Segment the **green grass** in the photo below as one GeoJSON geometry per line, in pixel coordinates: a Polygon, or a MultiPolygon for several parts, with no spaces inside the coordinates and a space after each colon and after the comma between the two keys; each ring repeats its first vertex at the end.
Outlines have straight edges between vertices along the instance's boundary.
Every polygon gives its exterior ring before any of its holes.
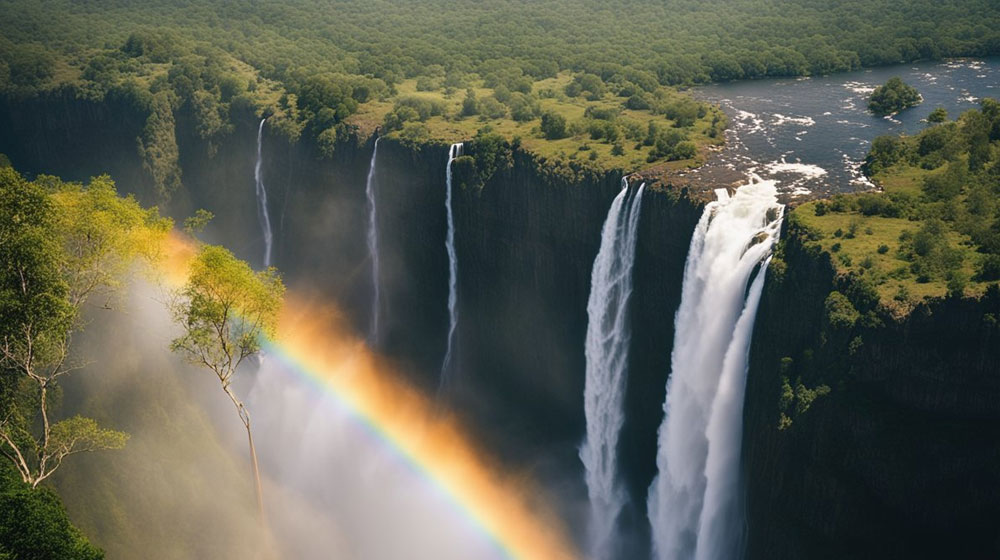
{"type": "MultiPolygon", "coordinates": [[[[816,215],[818,205],[831,205],[831,201],[813,201],[797,206],[793,211],[795,219],[812,233],[814,239],[810,242],[829,254],[838,274],[854,274],[868,279],[875,287],[883,304],[888,308],[904,313],[922,300],[943,297],[949,294],[948,280],[942,276],[919,278],[913,270],[913,262],[902,249],[904,244],[900,237],[905,233],[914,234],[925,224],[924,220],[912,218],[895,218],[878,215],[867,216],[856,210],[838,211],[829,210],[821,215],[816,215]],[[882,245],[887,248],[880,252],[882,245]]],[[[928,170],[901,162],[877,174],[873,179],[883,188],[883,193],[875,196],[887,196],[892,193],[907,193],[920,205],[926,204],[921,188],[925,177],[944,172],[944,167],[934,170],[928,170]]],[[[962,292],[967,296],[982,295],[993,282],[981,282],[976,279],[976,266],[981,256],[970,237],[957,231],[952,227],[943,233],[943,239],[947,246],[961,254],[961,264],[955,272],[967,281],[962,292]]],[[[954,203],[959,206],[965,203],[965,193],[956,197],[954,203]]],[[[849,205],[851,199],[864,193],[843,197],[849,205]]]]}
{"type": "MultiPolygon", "coordinates": [[[[943,297],[948,293],[947,282],[942,279],[936,279],[929,282],[918,282],[916,275],[910,272],[911,262],[900,255],[900,236],[904,231],[917,232],[922,222],[905,219],[863,215],[859,212],[830,212],[822,216],[815,216],[817,200],[797,206],[793,211],[800,223],[820,234],[821,238],[813,242],[829,254],[838,274],[855,273],[872,279],[883,303],[892,306],[909,306],[923,299],[943,297]],[[907,301],[899,301],[895,298],[902,288],[908,295],[907,301]],[[856,231],[853,238],[846,237],[853,224],[856,231]],[[878,248],[883,245],[889,247],[885,253],[879,253],[878,248]]],[[[961,271],[967,279],[974,277],[977,255],[968,237],[950,230],[946,235],[948,243],[961,251],[963,258],[961,271]]],[[[965,290],[966,295],[982,294],[989,284],[970,281],[965,290]]],[[[901,177],[914,177],[912,170],[907,170],[901,177]]]]}
{"type": "MultiPolygon", "coordinates": [[[[357,126],[362,135],[370,134],[393,109],[395,100],[404,97],[416,97],[444,103],[444,115],[431,117],[424,122],[432,140],[449,143],[471,139],[481,129],[488,126],[509,140],[519,137],[524,150],[549,159],[589,161],[604,169],[620,169],[629,172],[666,164],[669,169],[682,169],[701,165],[707,156],[708,147],[724,144],[723,134],[711,139],[708,133],[714,116],[722,113],[718,107],[710,107],[706,115],[684,130],[698,147],[698,154],[693,158],[668,162],[662,158],[650,162],[647,158],[652,148],[647,146],[636,147],[642,139],[628,138],[623,132],[620,142],[625,150],[623,155],[612,155],[613,144],[603,139],[594,141],[586,131],[558,140],[545,139],[539,129],[540,121],[538,117],[526,122],[518,122],[511,118],[487,119],[482,116],[459,117],[466,93],[464,89],[427,91],[416,91],[416,80],[410,79],[399,84],[393,96],[361,105],[358,111],[347,120],[351,124],[357,126]],[[596,159],[591,160],[590,153],[597,153],[596,159]]],[[[562,93],[563,89],[573,79],[570,73],[561,73],[554,78],[535,81],[532,93],[537,96],[541,112],[554,112],[564,116],[568,124],[584,121],[587,109],[591,107],[620,109],[616,122],[622,125],[631,124],[640,128],[644,136],[649,122],[653,121],[662,129],[673,128],[675,123],[663,115],[623,108],[624,99],[608,93],[598,100],[588,101],[583,96],[572,98],[562,93]]],[[[472,86],[477,98],[482,99],[492,95],[494,90],[484,87],[480,81],[472,86]]],[[[666,94],[680,96],[685,94],[664,88],[666,94]]]]}

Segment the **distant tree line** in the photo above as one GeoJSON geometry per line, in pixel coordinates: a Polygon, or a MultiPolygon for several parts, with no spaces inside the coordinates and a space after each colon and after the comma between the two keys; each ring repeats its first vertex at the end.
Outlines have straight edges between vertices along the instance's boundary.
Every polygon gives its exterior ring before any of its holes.
{"type": "MultiPolygon", "coordinates": [[[[246,109],[273,116],[268,124],[293,139],[306,130],[327,151],[348,134],[343,120],[368,101],[392,96],[402,79],[417,78],[418,91],[461,91],[476,81],[495,91],[494,95],[464,103],[462,112],[495,118],[502,113],[520,121],[541,117],[531,96],[533,82],[567,71],[575,76],[563,94],[595,100],[610,90],[626,99],[628,109],[654,108],[656,87],[778,76],[816,75],[878,65],[954,56],[979,56],[1000,53],[1000,5],[991,0],[932,1],[846,0],[732,0],[723,7],[693,0],[669,3],[633,0],[597,4],[580,0],[516,0],[499,4],[469,0],[412,2],[300,0],[263,4],[251,0],[191,2],[176,0],[124,0],[111,7],[65,0],[42,3],[25,0],[10,0],[0,5],[0,93],[29,96],[69,83],[76,95],[97,99],[116,91],[129,91],[151,116],[141,142],[143,157],[158,186],[167,194],[179,184],[176,150],[167,133],[174,111],[185,105],[195,115],[198,132],[212,148],[232,130],[230,113],[246,109]]],[[[405,109],[394,124],[414,120],[405,109]]]]}

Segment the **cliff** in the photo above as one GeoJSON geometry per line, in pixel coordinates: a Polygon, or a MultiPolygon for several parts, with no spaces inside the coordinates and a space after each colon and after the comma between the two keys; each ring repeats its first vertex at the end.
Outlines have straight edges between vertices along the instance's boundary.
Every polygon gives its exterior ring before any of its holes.
{"type": "Polygon", "coordinates": [[[743,457],[747,487],[748,550],[750,558],[892,558],[995,557],[1000,550],[995,521],[1000,518],[1000,350],[1000,290],[993,287],[980,299],[951,298],[928,301],[901,318],[883,312],[852,278],[835,276],[829,255],[808,242],[802,231],[791,225],[769,275],[758,315],[752,345],[746,397],[743,457]]]}
{"type": "MultiPolygon", "coordinates": [[[[569,177],[553,172],[529,153],[508,147],[510,161],[479,186],[456,181],[453,205],[456,228],[459,315],[454,388],[445,396],[507,465],[543,479],[565,498],[565,513],[572,518],[585,497],[577,454],[585,429],[582,405],[587,302],[592,267],[606,213],[622,182],[619,172],[593,173],[569,177]]],[[[275,237],[274,260],[293,289],[319,292],[337,302],[360,334],[369,330],[371,282],[366,243],[365,181],[374,140],[350,139],[338,144],[332,158],[320,158],[318,148],[306,140],[290,142],[264,126],[263,173],[275,237]]],[[[428,392],[436,392],[448,329],[445,188],[446,145],[409,145],[386,137],[380,143],[375,177],[380,250],[382,299],[380,350],[428,392]]],[[[702,204],[685,189],[655,186],[644,196],[635,266],[632,317],[632,349],[627,394],[628,418],[620,441],[626,485],[633,499],[624,525],[644,535],[646,489],[655,472],[656,442],[686,251],[702,204]]],[[[8,154],[16,167],[28,173],[51,172],[73,180],[108,171],[124,192],[133,192],[146,203],[157,201],[152,180],[135,147],[145,117],[110,99],[101,104],[67,97],[3,102],[0,109],[0,152],[8,154]]],[[[235,129],[212,149],[197,133],[188,108],[175,111],[175,133],[183,184],[162,209],[179,220],[198,207],[217,214],[203,238],[229,246],[240,256],[259,266],[263,248],[254,192],[257,119],[253,114],[233,115],[235,129]]]]}
{"type": "MultiPolygon", "coordinates": [[[[791,221],[769,272],[752,342],[745,408],[743,463],[746,481],[749,558],[793,558],[991,556],[1000,552],[994,525],[1000,517],[1000,290],[994,288],[978,299],[949,298],[925,302],[902,317],[882,311],[860,283],[835,273],[829,257],[791,221]]],[[[445,396],[507,466],[532,473],[565,499],[564,510],[574,527],[586,526],[577,506],[586,499],[577,451],[583,437],[584,342],[591,271],[607,209],[622,183],[618,172],[563,177],[523,150],[507,148],[510,160],[480,184],[458,175],[453,203],[458,261],[458,311],[454,385],[445,396]]],[[[275,237],[275,260],[293,289],[319,292],[337,302],[360,334],[369,330],[371,291],[365,184],[374,139],[342,141],[331,158],[321,158],[315,145],[274,135],[264,126],[263,169],[275,237]]],[[[389,138],[380,141],[375,178],[382,275],[381,350],[426,391],[436,392],[448,329],[445,182],[446,145],[408,145],[389,138]]],[[[624,482],[631,498],[621,524],[633,545],[623,557],[647,555],[646,491],[655,471],[656,443],[688,245],[704,201],[693,189],[653,185],[643,199],[635,264],[626,419],[619,446],[624,482]]],[[[98,104],[58,93],[46,98],[0,102],[0,148],[20,170],[81,180],[104,171],[146,203],[157,201],[154,181],[136,149],[146,115],[113,96],[98,104]]],[[[257,116],[231,115],[236,127],[212,149],[198,134],[188,110],[177,110],[175,133],[183,184],[162,209],[181,220],[199,207],[217,214],[205,236],[259,265],[263,248],[254,192],[257,116]]],[[[85,522],[101,543],[102,522],[85,522]]]]}

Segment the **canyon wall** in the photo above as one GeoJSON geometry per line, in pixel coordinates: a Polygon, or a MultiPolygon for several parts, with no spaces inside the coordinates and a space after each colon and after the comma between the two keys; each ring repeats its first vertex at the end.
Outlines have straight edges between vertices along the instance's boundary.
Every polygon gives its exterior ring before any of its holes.
{"type": "Polygon", "coordinates": [[[747,486],[749,558],[986,558],[1000,554],[997,521],[1000,517],[1000,331],[1000,291],[994,287],[979,299],[951,298],[922,304],[898,317],[873,308],[870,295],[854,279],[835,276],[828,254],[809,246],[804,233],[793,225],[768,276],[753,339],[746,397],[743,457],[747,486]],[[844,295],[859,313],[853,323],[827,305],[833,291],[844,295]],[[784,379],[794,395],[782,397],[784,379]],[[829,394],[808,394],[825,384],[829,394]]]}

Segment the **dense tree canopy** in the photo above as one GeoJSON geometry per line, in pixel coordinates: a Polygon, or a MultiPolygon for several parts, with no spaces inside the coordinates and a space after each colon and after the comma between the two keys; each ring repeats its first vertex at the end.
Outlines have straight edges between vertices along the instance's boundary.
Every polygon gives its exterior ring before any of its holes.
{"type": "Polygon", "coordinates": [[[598,3],[570,0],[475,2],[471,0],[418,2],[301,0],[263,4],[246,0],[233,2],[127,1],[106,5],[61,0],[45,4],[21,0],[4,3],[3,34],[11,43],[0,52],[20,51],[9,71],[12,81],[23,85],[41,79],[55,70],[52,55],[90,49],[101,50],[110,44],[125,57],[165,62],[211,46],[234,55],[270,78],[280,80],[298,90],[304,77],[329,72],[355,76],[371,76],[390,84],[420,75],[436,80],[472,72],[510,82],[548,77],[563,69],[587,73],[577,85],[584,93],[608,81],[676,83],[822,73],[873,65],[946,56],[994,54],[1000,46],[999,6],[990,0],[933,1],[789,0],[727,0],[721,4],[687,0],[667,3],[635,0],[598,3]]]}
{"type": "Polygon", "coordinates": [[[169,140],[170,110],[189,104],[197,117],[199,134],[211,142],[228,132],[230,111],[251,106],[277,117],[268,122],[293,137],[308,125],[313,136],[342,137],[343,120],[363,103],[388,95],[406,78],[419,78],[417,91],[462,89],[478,80],[497,94],[462,108],[465,115],[503,112],[519,122],[539,116],[531,99],[532,83],[567,71],[575,77],[559,94],[594,100],[610,90],[627,99],[632,109],[644,109],[658,86],[833,72],[920,59],[1000,53],[1000,5],[990,0],[892,2],[888,0],[725,0],[722,4],[688,0],[667,3],[642,0],[597,3],[580,0],[513,0],[490,2],[428,0],[420,2],[304,0],[266,3],[251,1],[124,0],[116,3],[10,0],[0,5],[0,91],[20,96],[70,83],[77,95],[98,97],[115,92],[131,97],[153,115],[143,139],[144,156],[158,184],[167,192],[177,184],[176,149],[169,140]]]}
{"type": "Polygon", "coordinates": [[[106,309],[113,302],[125,275],[138,257],[153,259],[171,224],[152,210],[143,209],[130,197],[119,197],[111,180],[106,176],[93,179],[88,185],[69,183],[44,175],[29,183],[10,167],[0,167],[0,360],[0,457],[18,472],[24,482],[35,487],[52,475],[68,457],[78,453],[123,447],[128,434],[100,427],[93,419],[76,416],[59,420],[56,408],[61,379],[79,367],[71,347],[71,335],[84,325],[83,305],[91,301],[106,309]]]}
{"type": "Polygon", "coordinates": [[[6,560],[25,559],[98,560],[105,558],[103,552],[91,545],[83,534],[72,525],[58,496],[47,488],[34,489],[20,480],[14,469],[5,464],[0,464],[0,559],[6,560]]]}
{"type": "MultiPolygon", "coordinates": [[[[875,114],[880,116],[894,114],[904,109],[918,105],[921,101],[921,96],[915,88],[905,83],[898,77],[892,77],[885,84],[877,87],[872,93],[868,102],[868,108],[875,114]]],[[[932,113],[937,123],[943,120],[940,115],[932,113]]]]}

